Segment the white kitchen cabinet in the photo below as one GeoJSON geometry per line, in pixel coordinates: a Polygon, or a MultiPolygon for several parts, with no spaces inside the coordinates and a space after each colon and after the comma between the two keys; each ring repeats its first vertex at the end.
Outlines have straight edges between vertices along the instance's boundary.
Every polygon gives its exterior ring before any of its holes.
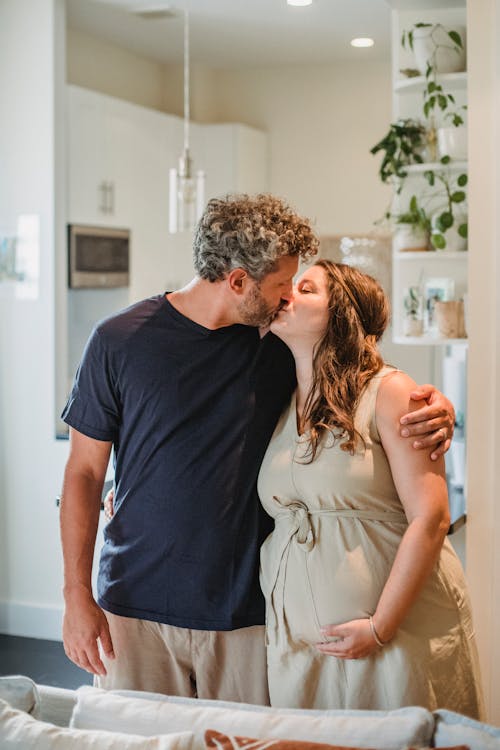
{"type": "MultiPolygon", "coordinates": [[[[193,276],[192,253],[192,235],[185,233],[174,235],[168,234],[169,169],[176,165],[183,146],[183,123],[181,118],[145,108],[70,84],[68,88],[68,222],[128,228],[131,232],[130,302],[165,289],[172,289],[187,282],[193,276]]],[[[195,168],[206,171],[206,198],[237,192],[255,193],[265,191],[268,185],[267,137],[265,133],[241,124],[207,124],[191,123],[191,149],[195,168]]]]}
{"type": "Polygon", "coordinates": [[[130,120],[113,99],[73,86],[67,86],[68,191],[68,219],[70,223],[80,223],[109,226],[125,226],[133,198],[132,182],[128,159],[133,147],[133,126],[130,120]]]}
{"type": "Polygon", "coordinates": [[[131,247],[130,296],[131,302],[166,290],[174,262],[171,253],[173,247],[172,238],[168,231],[169,181],[169,167],[175,163],[177,142],[181,125],[178,118],[134,106],[130,113],[130,118],[134,125],[134,148],[130,158],[131,182],[133,186],[134,201],[127,218],[132,234],[131,247]]]}
{"type": "Polygon", "coordinates": [[[68,178],[68,222],[130,228],[140,222],[141,214],[145,225],[155,224],[159,194],[169,187],[164,178],[164,172],[172,162],[182,138],[180,118],[167,115],[70,84],[67,88],[68,178]]]}

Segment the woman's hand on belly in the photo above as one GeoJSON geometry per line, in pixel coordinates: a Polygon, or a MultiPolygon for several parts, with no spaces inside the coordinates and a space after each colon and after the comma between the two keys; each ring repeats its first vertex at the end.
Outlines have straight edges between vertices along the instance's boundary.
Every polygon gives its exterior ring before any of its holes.
{"type": "Polygon", "coordinates": [[[354,659],[365,658],[380,648],[375,641],[373,635],[368,618],[354,620],[338,625],[330,625],[322,626],[321,633],[325,638],[325,642],[317,643],[316,648],[323,653],[334,657],[346,659],[354,659]],[[335,640],[328,641],[329,638],[334,638],[335,640]]]}

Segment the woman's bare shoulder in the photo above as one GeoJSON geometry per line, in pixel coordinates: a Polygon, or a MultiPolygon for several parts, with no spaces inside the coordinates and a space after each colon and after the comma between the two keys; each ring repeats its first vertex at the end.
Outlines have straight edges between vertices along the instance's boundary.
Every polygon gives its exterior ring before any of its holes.
{"type": "Polygon", "coordinates": [[[387,373],[382,379],[378,391],[376,403],[376,413],[377,419],[388,419],[392,421],[399,418],[410,411],[422,407],[422,402],[413,401],[409,395],[417,388],[417,384],[408,374],[403,371],[396,369],[387,373]]]}

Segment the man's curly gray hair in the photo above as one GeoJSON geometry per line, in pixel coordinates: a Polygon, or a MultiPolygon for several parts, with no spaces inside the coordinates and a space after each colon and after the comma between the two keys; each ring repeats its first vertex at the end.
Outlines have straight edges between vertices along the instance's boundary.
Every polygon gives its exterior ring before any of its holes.
{"type": "Polygon", "coordinates": [[[308,220],[299,216],[282,200],[272,195],[261,194],[254,197],[246,195],[229,195],[223,198],[214,198],[209,201],[196,229],[193,249],[195,270],[201,278],[213,282],[223,279],[234,268],[242,268],[257,282],[273,270],[279,258],[283,256],[298,256],[305,261],[317,253],[319,241],[312,229],[308,220]]]}

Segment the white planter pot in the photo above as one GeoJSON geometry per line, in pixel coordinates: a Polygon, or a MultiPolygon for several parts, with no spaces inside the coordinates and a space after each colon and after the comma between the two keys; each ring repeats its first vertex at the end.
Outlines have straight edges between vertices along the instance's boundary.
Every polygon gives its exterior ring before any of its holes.
{"type": "Polygon", "coordinates": [[[448,156],[454,160],[467,160],[467,135],[468,131],[466,126],[460,126],[458,127],[452,126],[450,127],[440,127],[437,131],[437,137],[439,157],[448,156]]]}
{"type": "MultiPolygon", "coordinates": [[[[454,216],[454,223],[444,234],[446,245],[443,250],[438,250],[438,252],[459,252],[467,250],[467,240],[458,234],[458,227],[467,220],[467,214],[462,214],[454,216]]],[[[436,221],[443,211],[443,209],[441,209],[431,217],[431,225],[434,232],[436,225],[436,221]]]]}
{"type": "Polygon", "coordinates": [[[425,251],[429,249],[429,237],[426,231],[408,224],[401,224],[396,226],[393,237],[393,248],[395,252],[425,251]]]}
{"type": "Polygon", "coordinates": [[[413,49],[415,57],[416,66],[422,75],[426,73],[428,62],[432,64],[438,74],[443,74],[464,71],[466,66],[465,41],[465,26],[455,26],[447,28],[435,25],[431,27],[413,28],[413,49]],[[447,32],[452,30],[456,31],[462,39],[463,49],[456,49],[447,32]]]}

